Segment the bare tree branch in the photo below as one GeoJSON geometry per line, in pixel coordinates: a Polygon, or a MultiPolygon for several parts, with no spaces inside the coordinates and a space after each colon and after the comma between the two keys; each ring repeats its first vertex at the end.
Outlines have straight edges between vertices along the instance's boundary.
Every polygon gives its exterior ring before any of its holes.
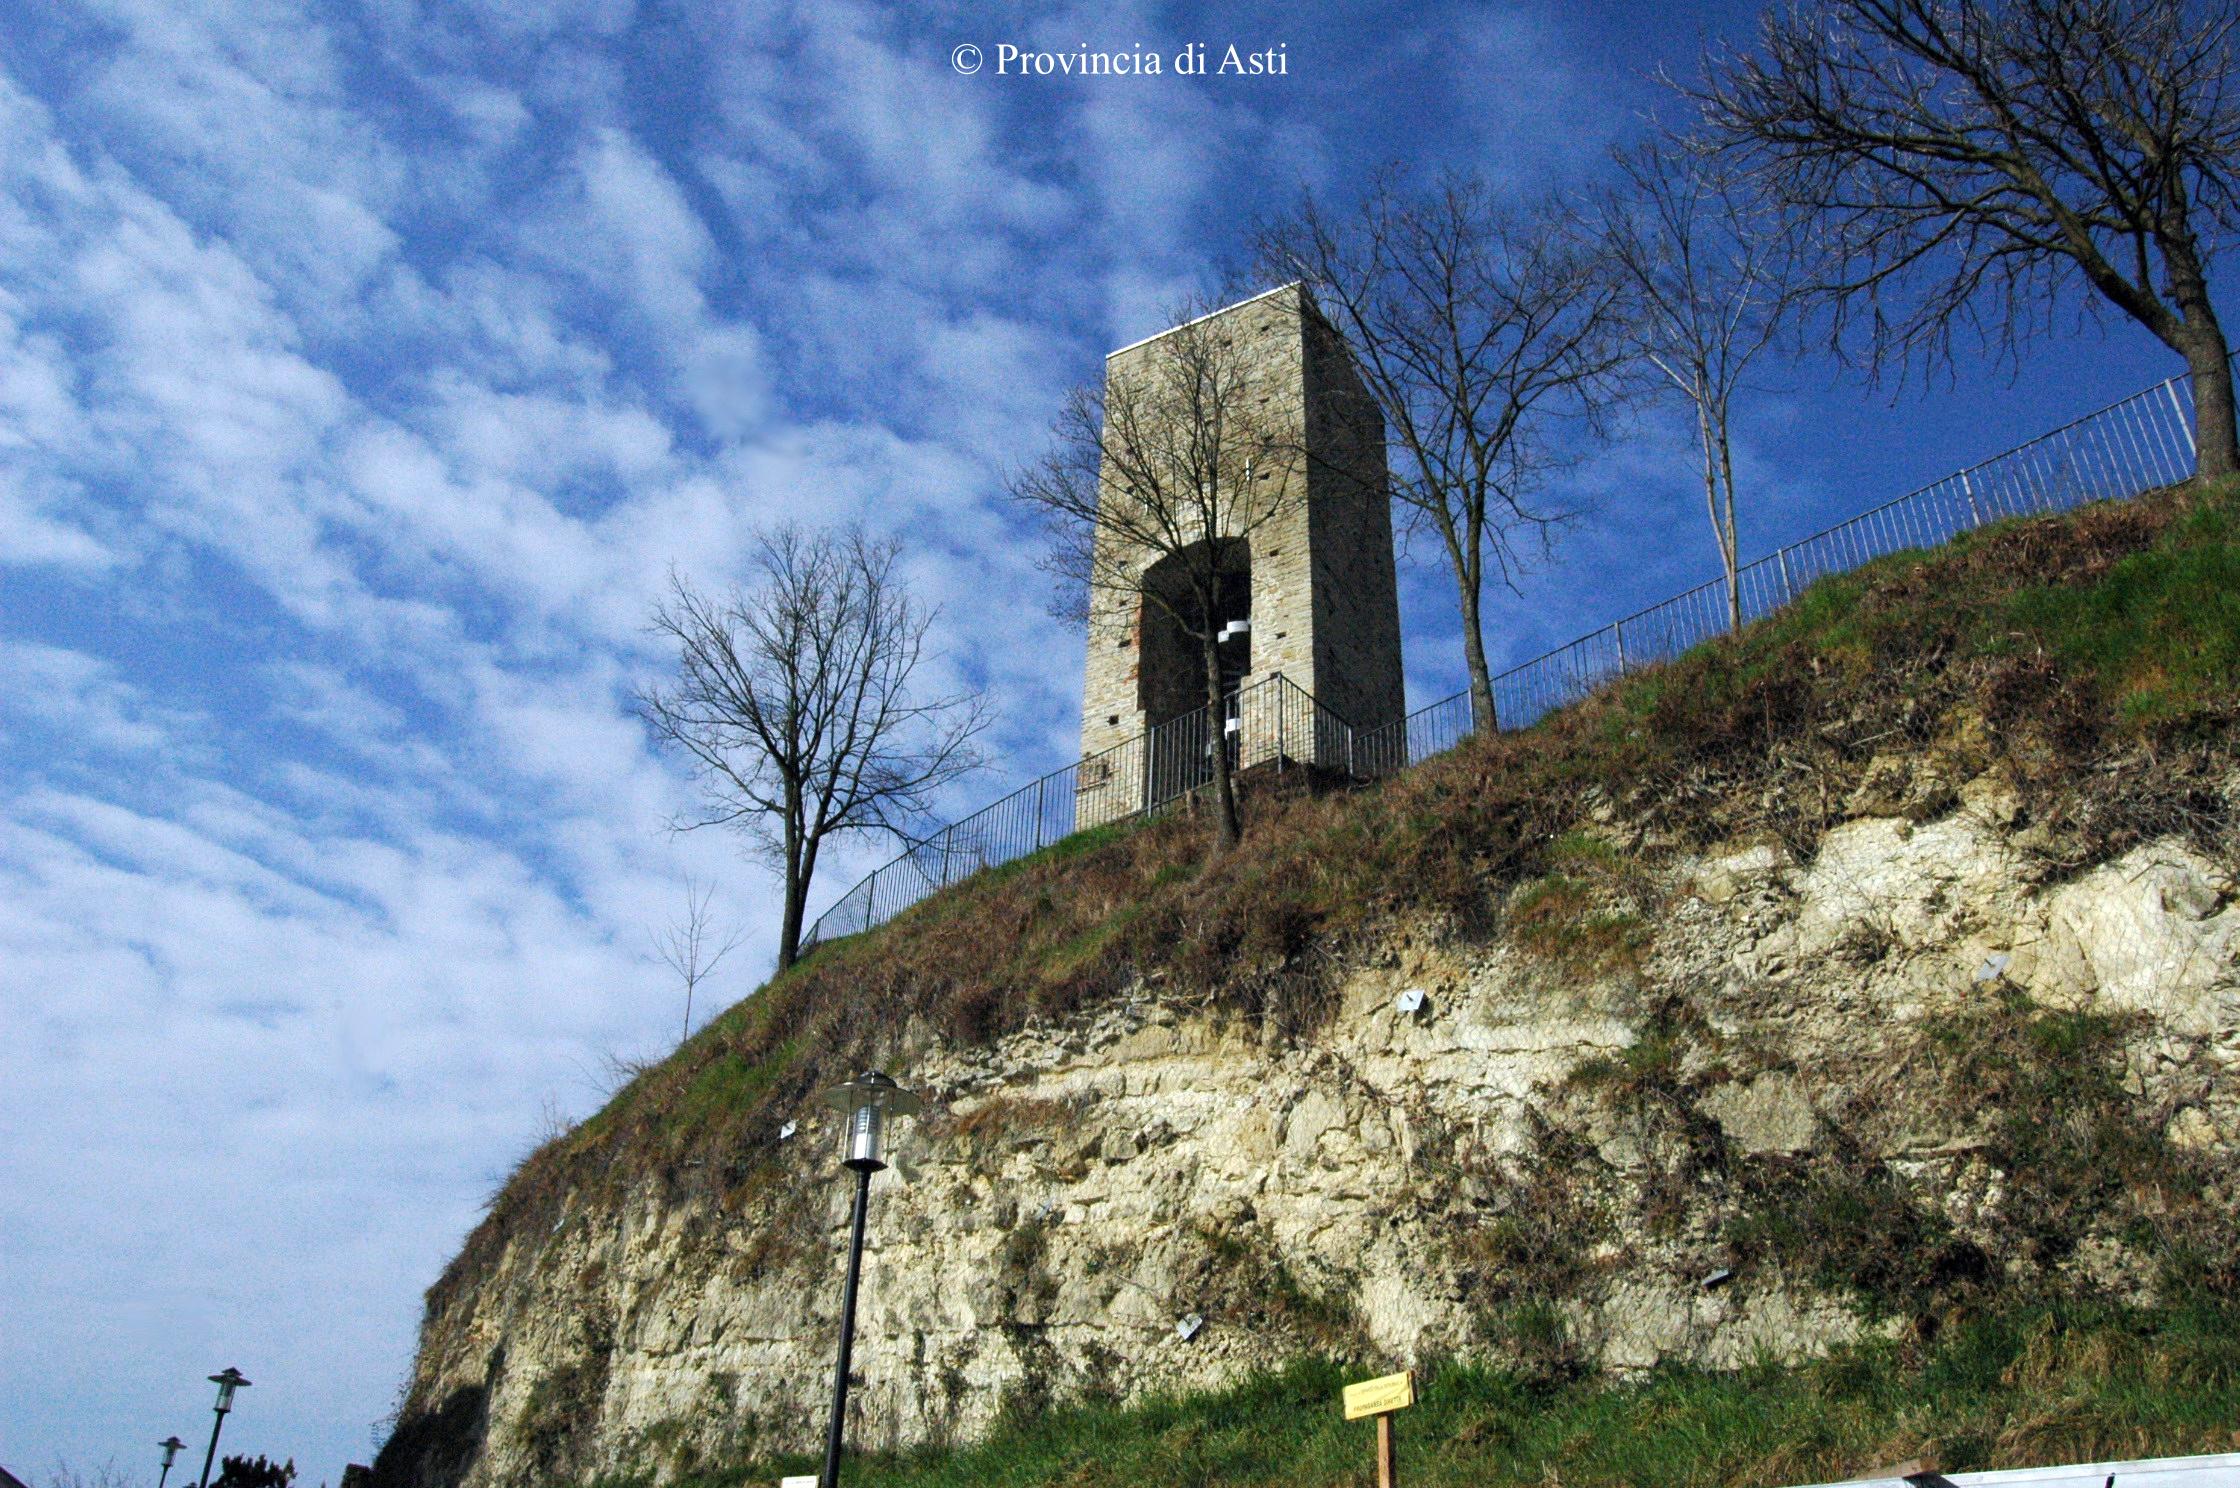
{"type": "Polygon", "coordinates": [[[111,1458],[91,1470],[81,1470],[59,1457],[48,1477],[48,1488],[137,1488],[139,1476],[121,1467],[111,1458]]]}
{"type": "Polygon", "coordinates": [[[676,644],[680,666],[674,683],[639,691],[636,710],[658,742],[686,756],[702,788],[702,810],[673,823],[679,830],[725,825],[743,830],[783,875],[785,896],[778,955],[781,971],[796,961],[807,893],[823,844],[839,834],[877,831],[914,841],[941,789],[982,764],[973,741],[989,721],[985,700],[978,693],[922,698],[912,688],[935,612],[911,598],[896,571],[899,544],[871,539],[855,527],[811,533],[783,525],[758,541],[750,585],[718,599],[672,575],[670,598],[653,613],[652,629],[676,644]]]}
{"type": "Polygon", "coordinates": [[[2086,307],[2113,306],[2185,359],[2196,390],[2199,473],[2218,476],[2240,469],[2227,341],[2209,295],[2208,269],[2219,239],[2234,228],[2240,109],[2230,91],[2237,10],[2232,0],[1822,0],[1769,15],[1754,52],[1713,56],[1696,98],[1712,142],[1752,173],[1787,210],[1814,225],[1821,267],[1809,286],[1831,308],[1835,349],[1871,367],[1948,364],[1958,332],[2008,358],[2049,325],[2058,294],[2080,279],[2093,290],[2086,307]]]}

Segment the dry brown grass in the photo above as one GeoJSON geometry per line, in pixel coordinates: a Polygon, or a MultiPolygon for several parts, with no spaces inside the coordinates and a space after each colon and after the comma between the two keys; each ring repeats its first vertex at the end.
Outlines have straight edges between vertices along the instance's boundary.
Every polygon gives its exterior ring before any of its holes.
{"type": "Polygon", "coordinates": [[[998,1094],[983,1100],[943,1124],[935,1135],[975,1146],[998,1146],[1023,1134],[1046,1134],[1062,1127],[1074,1118],[1074,1109],[1063,1101],[1032,1097],[1016,1097],[998,1094]]]}

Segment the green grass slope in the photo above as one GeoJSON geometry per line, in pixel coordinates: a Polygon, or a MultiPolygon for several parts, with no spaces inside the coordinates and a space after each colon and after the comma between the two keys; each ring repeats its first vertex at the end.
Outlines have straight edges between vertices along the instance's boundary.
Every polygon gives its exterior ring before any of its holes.
{"type": "MultiPolygon", "coordinates": [[[[1838,1480],[1910,1459],[1929,1457],[1946,1473],[1991,1467],[2229,1451],[2240,1445],[2240,1312],[2206,1306],[2153,1313],[2047,1307],[1963,1320],[1930,1346],[1878,1341],[1799,1368],[1766,1366],[1728,1373],[1668,1369],[1634,1381],[1554,1381],[1464,1364],[1432,1368],[1419,1381],[1419,1405],[1397,1417],[1403,1481],[1418,1488],[1734,1488],[1838,1480]]],[[[1137,1488],[1141,1485],[1217,1485],[1221,1488],[1335,1488],[1371,1482],[1371,1423],[1342,1420],[1340,1386],[1375,1371],[1323,1358],[1216,1393],[1148,1402],[1133,1408],[1075,1408],[1010,1423],[965,1451],[852,1457],[844,1478],[854,1488],[1137,1488]]],[[[679,1488],[774,1482],[782,1472],[814,1472],[817,1462],[802,1456],[680,1481],[679,1488]]]]}

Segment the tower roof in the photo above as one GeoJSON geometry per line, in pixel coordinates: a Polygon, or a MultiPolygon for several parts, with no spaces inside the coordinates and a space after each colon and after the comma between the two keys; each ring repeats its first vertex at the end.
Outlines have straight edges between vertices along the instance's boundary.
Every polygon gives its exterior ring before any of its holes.
{"type": "Polygon", "coordinates": [[[1303,285],[1304,281],[1296,279],[1227,305],[1222,306],[1107,353],[1107,360],[1148,344],[1187,327],[1241,308],[1303,285]]]}

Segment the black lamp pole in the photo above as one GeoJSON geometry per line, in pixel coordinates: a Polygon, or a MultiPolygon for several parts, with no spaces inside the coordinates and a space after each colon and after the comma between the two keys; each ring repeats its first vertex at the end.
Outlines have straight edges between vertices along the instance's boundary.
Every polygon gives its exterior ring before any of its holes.
{"type": "Polygon", "coordinates": [[[868,1198],[871,1175],[885,1167],[885,1126],[888,1115],[916,1115],[921,1101],[882,1072],[873,1071],[826,1093],[825,1101],[847,1113],[844,1135],[844,1164],[857,1175],[833,1395],[820,1488],[838,1488],[862,1255],[865,1238],[868,1198]]]}
{"type": "Polygon", "coordinates": [[[198,1488],[209,1488],[210,1473],[224,1420],[232,1407],[232,1399],[237,1388],[249,1386],[252,1382],[240,1374],[237,1368],[229,1366],[223,1373],[207,1377],[219,1387],[213,1428],[198,1488]]]}
{"type": "Polygon", "coordinates": [[[857,1181],[854,1199],[850,1248],[843,1297],[837,1363],[820,1488],[838,1488],[852,1348],[870,1180],[874,1169],[865,1165],[856,1169],[857,1181]]]}

